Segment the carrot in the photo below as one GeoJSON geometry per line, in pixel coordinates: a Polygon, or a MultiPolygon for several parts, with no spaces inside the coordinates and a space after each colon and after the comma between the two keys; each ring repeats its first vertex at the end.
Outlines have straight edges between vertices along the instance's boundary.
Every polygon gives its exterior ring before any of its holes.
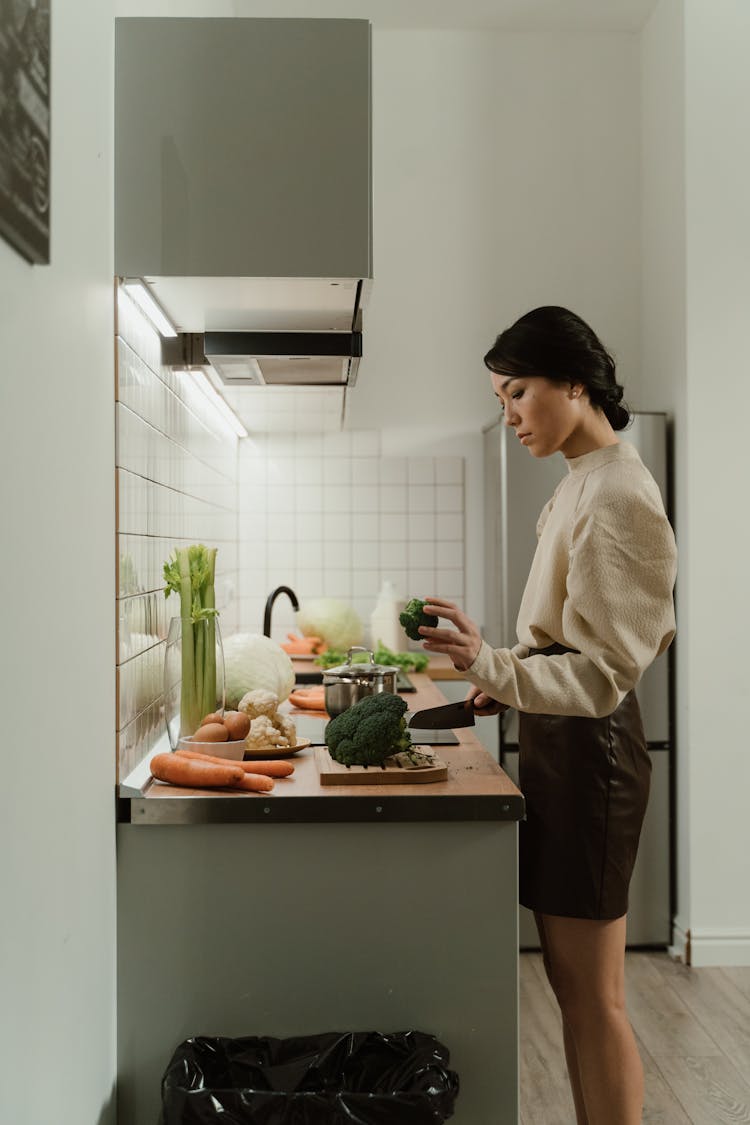
{"type": "Polygon", "coordinates": [[[291,632],[287,634],[288,641],[282,643],[280,647],[290,655],[310,655],[324,651],[326,647],[319,636],[299,636],[291,632]]]}
{"type": "MultiPolygon", "coordinates": [[[[289,776],[295,771],[292,763],[283,760],[261,761],[235,761],[230,764],[241,768],[245,773],[258,774],[280,778],[289,776]]],[[[201,760],[219,764],[227,764],[227,760],[214,756],[206,755],[185,749],[178,749],[175,753],[187,759],[201,760]]]]}
{"type": "Polygon", "coordinates": [[[244,772],[240,781],[235,783],[233,788],[253,791],[264,792],[271,791],[274,787],[274,782],[272,778],[251,773],[244,772]]]}
{"type": "Polygon", "coordinates": [[[295,707],[305,710],[316,710],[325,711],[325,692],[324,688],[312,688],[308,689],[295,689],[289,696],[289,702],[295,707]]]}
{"type": "Polygon", "coordinates": [[[242,781],[245,772],[238,766],[224,761],[221,765],[211,762],[204,762],[189,760],[176,753],[162,753],[154,756],[150,763],[150,770],[153,777],[172,784],[192,788],[208,788],[231,787],[242,781]]]}

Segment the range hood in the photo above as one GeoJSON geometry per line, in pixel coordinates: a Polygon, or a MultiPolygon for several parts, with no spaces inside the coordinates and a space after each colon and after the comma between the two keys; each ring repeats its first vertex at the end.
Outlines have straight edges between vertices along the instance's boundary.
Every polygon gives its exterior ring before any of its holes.
{"type": "Polygon", "coordinates": [[[115,274],[121,278],[139,278],[147,285],[180,334],[165,364],[211,367],[226,386],[352,386],[362,352],[362,314],[372,277],[371,31],[367,19],[212,18],[148,17],[118,17],[115,25],[115,274]],[[211,82],[194,80],[207,67],[211,82]]]}
{"type": "Polygon", "coordinates": [[[171,367],[211,367],[220,381],[229,387],[268,386],[353,387],[363,351],[362,301],[368,285],[361,280],[354,282],[346,280],[312,282],[302,279],[243,279],[214,279],[214,290],[207,290],[207,279],[196,279],[188,286],[183,279],[153,278],[148,285],[178,328],[178,336],[162,342],[162,362],[171,367]]]}
{"type": "Polygon", "coordinates": [[[351,386],[355,384],[362,347],[362,332],[205,332],[203,346],[205,358],[225,385],[230,386],[351,386]]]}

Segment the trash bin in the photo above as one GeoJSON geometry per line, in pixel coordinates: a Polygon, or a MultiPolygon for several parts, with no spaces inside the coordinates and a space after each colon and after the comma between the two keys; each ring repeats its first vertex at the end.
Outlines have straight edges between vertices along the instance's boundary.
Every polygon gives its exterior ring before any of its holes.
{"type": "Polygon", "coordinates": [[[417,1030],[388,1034],[369,1032],[330,1033],[283,1039],[264,1037],[194,1037],[179,1044],[162,1079],[162,1125],[406,1125],[438,1125],[452,1116],[459,1087],[458,1075],[448,1068],[449,1051],[433,1037],[417,1030]]]}

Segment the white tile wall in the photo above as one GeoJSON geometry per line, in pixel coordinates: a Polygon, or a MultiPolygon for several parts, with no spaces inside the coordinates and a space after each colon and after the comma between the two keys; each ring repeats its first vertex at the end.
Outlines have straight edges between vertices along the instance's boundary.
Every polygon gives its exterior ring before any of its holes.
{"type": "MultiPolygon", "coordinates": [[[[390,578],[404,597],[433,593],[465,603],[464,528],[464,463],[461,457],[381,457],[379,433],[370,431],[317,434],[301,433],[257,435],[240,444],[239,494],[240,528],[240,627],[249,631],[260,630],[266,597],[277,585],[290,585],[300,599],[331,595],[351,601],[366,627],[383,579],[390,578]]],[[[296,624],[290,601],[281,597],[274,606],[273,637],[280,641],[296,624]]]]}
{"type": "Polygon", "coordinates": [[[175,546],[199,541],[218,548],[216,595],[223,631],[236,630],[239,587],[237,539],[237,502],[238,440],[193,383],[161,365],[159,336],[122,291],[118,296],[116,443],[118,515],[118,585],[117,608],[118,758],[119,776],[124,777],[163,733],[162,671],[169,618],[180,610],[175,596],[164,599],[162,566],[175,546]]]}

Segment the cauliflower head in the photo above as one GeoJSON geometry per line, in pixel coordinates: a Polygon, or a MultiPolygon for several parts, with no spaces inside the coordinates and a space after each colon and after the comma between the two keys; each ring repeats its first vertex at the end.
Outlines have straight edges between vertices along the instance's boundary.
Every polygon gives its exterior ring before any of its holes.
{"type": "Polygon", "coordinates": [[[280,748],[288,745],[287,740],[274,725],[272,720],[266,715],[260,715],[252,720],[250,730],[245,740],[247,749],[263,749],[280,748]]]}
{"type": "Polygon", "coordinates": [[[258,717],[263,716],[273,719],[279,704],[279,699],[276,694],[268,690],[260,688],[249,691],[241,698],[237,709],[246,714],[253,720],[258,717]]]}

